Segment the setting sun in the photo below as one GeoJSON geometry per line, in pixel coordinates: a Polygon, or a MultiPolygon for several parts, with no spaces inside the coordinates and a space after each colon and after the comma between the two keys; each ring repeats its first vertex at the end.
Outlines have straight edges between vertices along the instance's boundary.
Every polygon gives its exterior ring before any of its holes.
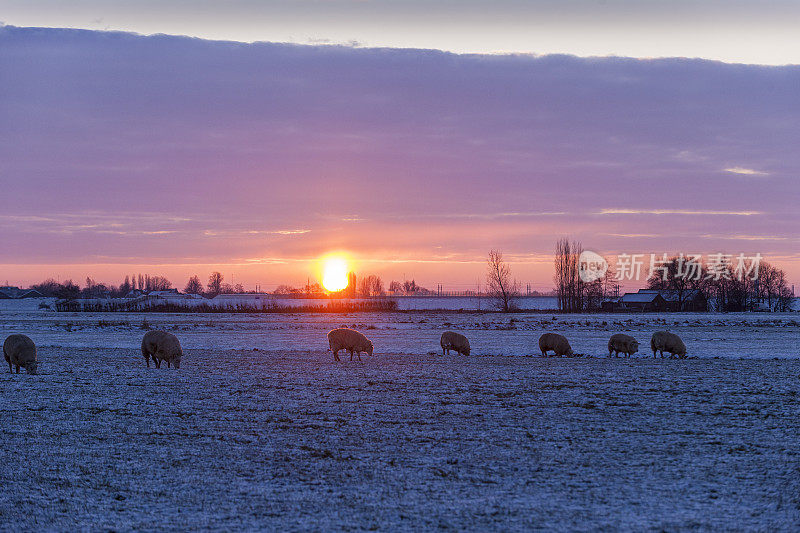
{"type": "Polygon", "coordinates": [[[348,268],[347,262],[343,259],[339,257],[332,257],[325,260],[322,283],[325,289],[332,292],[340,291],[346,288],[348,284],[348,278],[347,274],[348,268]]]}

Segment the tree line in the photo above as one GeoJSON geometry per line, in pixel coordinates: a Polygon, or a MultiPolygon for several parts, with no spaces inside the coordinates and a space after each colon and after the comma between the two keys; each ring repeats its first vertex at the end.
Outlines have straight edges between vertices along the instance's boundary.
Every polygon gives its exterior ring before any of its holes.
{"type": "MultiPolygon", "coordinates": [[[[168,290],[173,288],[171,281],[164,276],[145,274],[126,275],[123,282],[118,285],[98,283],[92,277],[87,277],[83,287],[71,280],[60,282],[52,278],[30,286],[45,296],[69,300],[80,298],[121,298],[129,295],[133,292],[148,293],[154,291],[168,290]]],[[[211,273],[205,286],[198,275],[192,275],[183,288],[183,292],[212,298],[220,294],[244,294],[257,292],[246,290],[241,283],[232,284],[225,282],[223,274],[216,271],[211,273]]],[[[353,295],[363,297],[379,297],[387,294],[381,277],[373,274],[357,276],[357,285],[354,290],[348,288],[353,295]]],[[[308,283],[305,287],[299,288],[284,284],[278,286],[272,293],[278,295],[289,295],[324,296],[328,294],[319,283],[308,283]]],[[[419,286],[413,279],[402,282],[392,281],[389,290],[394,294],[405,294],[410,295],[429,294],[433,292],[419,286]]]]}
{"type": "MultiPolygon", "coordinates": [[[[759,262],[757,274],[740,276],[729,274],[737,270],[734,257],[725,257],[715,269],[719,275],[715,275],[700,268],[699,275],[687,275],[687,258],[676,256],[667,259],[656,271],[650,272],[645,285],[649,289],[668,291],[676,298],[679,310],[683,307],[687,297],[699,293],[708,302],[712,310],[726,312],[749,311],[762,302],[769,310],[782,311],[791,310],[791,303],[794,296],[785,272],[781,269],[763,261],[759,262]]],[[[581,243],[563,238],[557,242],[555,250],[555,281],[559,310],[566,312],[588,312],[600,310],[603,302],[614,296],[618,287],[613,270],[610,266],[602,278],[587,283],[581,279],[579,259],[583,250],[581,243]]]]}

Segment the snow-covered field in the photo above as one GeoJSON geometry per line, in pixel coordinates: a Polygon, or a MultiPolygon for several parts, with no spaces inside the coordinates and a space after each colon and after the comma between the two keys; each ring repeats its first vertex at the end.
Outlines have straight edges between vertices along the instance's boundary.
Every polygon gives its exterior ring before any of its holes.
{"type": "Polygon", "coordinates": [[[148,327],[173,331],[179,336],[184,347],[192,349],[261,349],[285,352],[326,350],[327,346],[326,334],[330,329],[344,325],[363,330],[374,342],[376,352],[417,355],[440,351],[439,340],[442,331],[449,329],[460,330],[469,336],[474,356],[496,355],[519,356],[538,353],[538,337],[545,331],[559,332],[567,336],[575,352],[596,357],[607,355],[607,340],[614,333],[623,332],[633,335],[641,344],[641,355],[649,355],[649,339],[654,331],[666,329],[676,332],[685,340],[690,357],[774,358],[800,358],[800,313],[674,313],[610,314],[494,313],[423,311],[340,314],[316,313],[255,314],[61,313],[38,310],[38,300],[23,301],[0,301],[0,332],[20,332],[28,334],[40,346],[94,348],[121,348],[138,349],[143,331],[148,327]]]}
{"type": "Polygon", "coordinates": [[[64,314],[0,306],[0,333],[25,332],[40,345],[40,376],[0,372],[0,530],[259,529],[453,529],[796,530],[800,525],[800,315],[585,315],[414,313],[335,315],[250,315],[64,314]],[[681,334],[695,359],[606,358],[605,342],[612,332],[629,331],[646,347],[651,332],[666,327],[681,334]],[[146,368],[138,349],[144,326],[170,329],[181,338],[187,353],[180,370],[146,368]],[[326,331],[341,324],[355,325],[375,340],[376,357],[336,364],[325,350],[326,331]],[[536,352],[536,339],[544,330],[566,333],[576,350],[594,357],[571,359],[522,357],[536,352]],[[439,356],[438,337],[445,328],[464,330],[473,343],[473,357],[439,356]]]}

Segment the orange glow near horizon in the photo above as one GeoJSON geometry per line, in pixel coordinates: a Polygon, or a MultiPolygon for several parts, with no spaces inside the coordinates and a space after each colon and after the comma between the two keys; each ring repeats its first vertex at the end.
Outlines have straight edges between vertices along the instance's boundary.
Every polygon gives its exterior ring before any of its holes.
{"type": "Polygon", "coordinates": [[[333,256],[324,260],[322,282],[325,289],[331,292],[336,292],[345,289],[348,285],[348,263],[343,257],[333,256]]]}

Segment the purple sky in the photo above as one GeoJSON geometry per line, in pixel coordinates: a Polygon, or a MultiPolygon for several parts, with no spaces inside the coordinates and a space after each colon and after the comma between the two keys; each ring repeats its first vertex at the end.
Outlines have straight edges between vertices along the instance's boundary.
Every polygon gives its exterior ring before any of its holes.
{"type": "Polygon", "coordinates": [[[0,26],[0,184],[4,193],[0,222],[0,282],[28,283],[49,275],[94,276],[109,282],[135,270],[167,274],[180,286],[188,275],[218,268],[247,284],[299,283],[313,273],[314,260],[333,249],[349,251],[360,270],[465,288],[482,278],[487,249],[502,248],[522,281],[544,289],[552,286],[551,249],[559,236],[570,235],[599,253],[758,252],[790,271],[792,283],[800,283],[798,176],[800,165],[800,66],[739,66],[702,60],[458,55],[437,51],[213,42],[194,38],[0,26]]]}

